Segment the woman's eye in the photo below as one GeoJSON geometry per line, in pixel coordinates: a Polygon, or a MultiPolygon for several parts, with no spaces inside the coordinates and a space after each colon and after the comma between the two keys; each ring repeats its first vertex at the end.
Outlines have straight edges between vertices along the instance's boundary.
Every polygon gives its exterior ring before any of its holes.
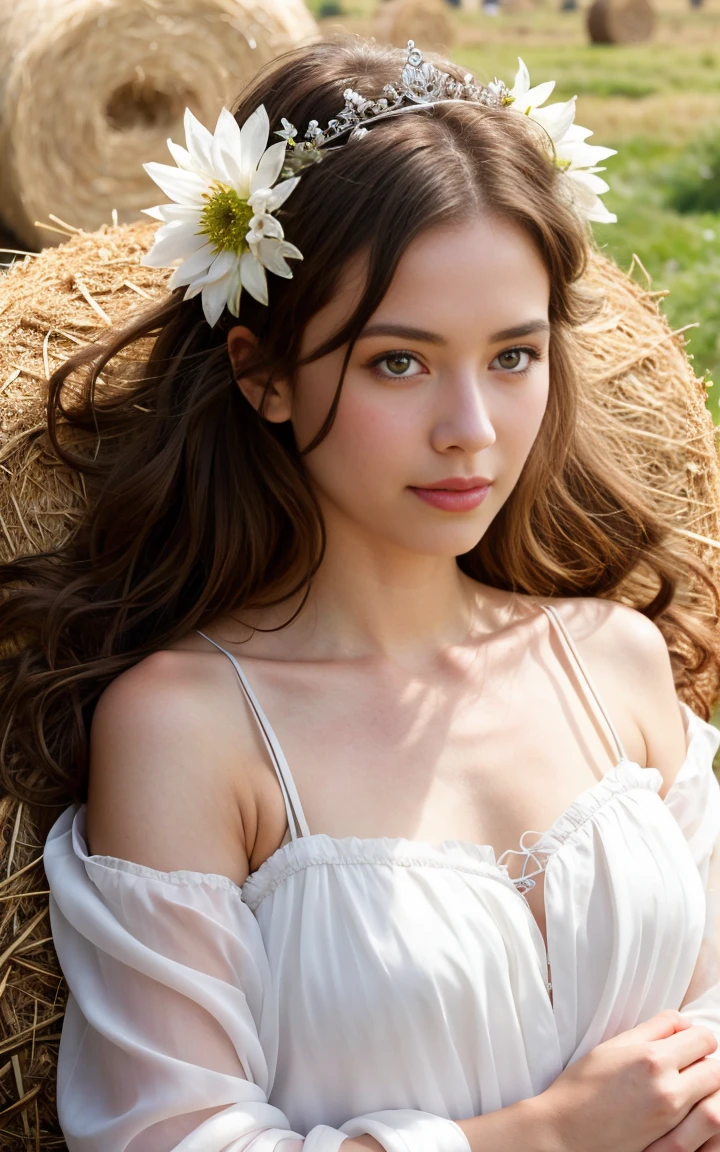
{"type": "Polygon", "coordinates": [[[501,371],[508,371],[520,375],[528,372],[533,361],[539,359],[540,355],[535,349],[527,348],[514,348],[503,351],[494,359],[493,364],[497,363],[501,371]]]}
{"type": "Polygon", "coordinates": [[[375,360],[372,366],[380,375],[386,378],[407,378],[418,374],[419,363],[414,356],[405,352],[395,352],[385,355],[375,360]]]}

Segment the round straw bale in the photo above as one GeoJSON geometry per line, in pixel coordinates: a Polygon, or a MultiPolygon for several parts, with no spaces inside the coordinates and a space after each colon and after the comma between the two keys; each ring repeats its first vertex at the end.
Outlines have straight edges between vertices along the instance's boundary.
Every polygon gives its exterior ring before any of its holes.
{"type": "Polygon", "coordinates": [[[591,43],[603,43],[620,44],[647,41],[653,35],[655,24],[655,12],[649,0],[594,0],[586,15],[586,27],[591,43]]]}
{"type": "Polygon", "coordinates": [[[280,53],[317,35],[316,26],[302,0],[19,0],[0,4],[0,210],[12,230],[32,249],[61,241],[60,234],[35,228],[35,221],[46,223],[52,214],[89,231],[110,220],[114,208],[121,222],[137,219],[140,209],[156,203],[158,191],[142,168],[142,162],[167,159],[166,138],[184,141],[182,118],[186,105],[211,128],[223,104],[231,105],[257,69],[280,53]]]}
{"type": "MultiPolygon", "coordinates": [[[[46,380],[54,367],[80,344],[84,344],[164,293],[168,271],[145,268],[139,260],[150,245],[157,224],[149,222],[75,234],[67,243],[16,263],[0,281],[0,464],[6,481],[0,488],[0,559],[61,545],[85,509],[85,489],[76,474],[55,464],[45,437],[46,380]]],[[[671,530],[671,541],[680,556],[702,555],[720,586],[720,471],[715,430],[705,403],[706,386],[694,373],[680,332],[674,333],[659,310],[657,297],[597,251],[586,274],[587,291],[603,304],[576,337],[581,385],[580,421],[608,418],[607,454],[649,490],[671,530]]],[[[42,846],[56,812],[33,809],[7,797],[0,799],[0,993],[5,1036],[0,1040],[0,1067],[10,1065],[0,1082],[0,1115],[7,1145],[63,1152],[55,1111],[56,1052],[67,991],[50,940],[46,880],[42,867],[42,846]]],[[[692,707],[709,712],[720,693],[720,686],[711,675],[698,677],[682,695],[692,707]]],[[[638,570],[617,595],[629,604],[639,604],[648,591],[646,576],[638,570]]],[[[717,613],[702,600],[701,591],[689,582],[680,595],[706,612],[718,630],[717,613]]],[[[64,428],[67,443],[88,450],[77,431],[64,428]]]]}
{"type": "Polygon", "coordinates": [[[536,6],[535,0],[502,0],[501,6],[502,12],[513,14],[523,14],[535,10],[536,6]]]}
{"type": "Polygon", "coordinates": [[[455,39],[455,28],[446,3],[442,0],[384,0],[377,9],[373,29],[374,36],[379,42],[405,48],[410,38],[430,50],[437,50],[451,46],[455,39]]]}

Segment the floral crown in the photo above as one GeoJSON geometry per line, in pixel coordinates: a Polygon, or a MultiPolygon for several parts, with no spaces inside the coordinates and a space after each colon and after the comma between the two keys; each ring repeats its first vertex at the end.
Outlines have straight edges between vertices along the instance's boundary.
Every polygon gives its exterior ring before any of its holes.
{"type": "Polygon", "coordinates": [[[527,68],[521,58],[512,90],[496,79],[487,85],[477,84],[469,73],[460,82],[425,60],[411,39],[399,86],[386,85],[379,100],[367,99],[348,87],[343,108],[323,129],[312,119],[301,142],[296,142],[297,129],[283,117],[280,141],[269,146],[270,122],[263,104],[240,127],[227,107],[221,110],[213,135],[186,108],[184,122],[187,147],[167,142],[177,167],[156,163],[142,165],[152,179],[174,203],[142,210],[163,223],[142,263],[154,267],[175,267],[169,282],[170,290],[186,285],[185,300],[202,293],[203,312],[209,324],[214,327],[226,307],[237,318],[243,288],[261,303],[268,304],[266,270],[288,279],[294,275],[286,259],[302,259],[302,253],[284,238],[283,227],[274,215],[297,185],[303,168],[323,158],[322,149],[343,137],[359,140],[368,132],[367,123],[451,102],[467,102],[519,112],[537,122],[546,131],[548,148],[557,166],[570,179],[566,186],[578,215],[588,221],[615,222],[599,197],[609,186],[597,173],[606,170],[597,163],[615,154],[615,150],[586,144],[591,131],[574,123],[576,98],[542,107],[553,91],[554,80],[531,87],[527,68]]]}

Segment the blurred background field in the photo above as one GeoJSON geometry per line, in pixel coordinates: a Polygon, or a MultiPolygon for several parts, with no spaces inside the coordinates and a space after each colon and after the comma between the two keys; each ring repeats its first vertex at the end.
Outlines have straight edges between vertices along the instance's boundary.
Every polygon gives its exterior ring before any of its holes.
{"type": "MultiPolygon", "coordinates": [[[[607,160],[605,176],[612,189],[603,199],[618,218],[617,224],[593,226],[599,245],[626,269],[636,253],[652,279],[652,290],[670,289],[664,308],[674,328],[698,322],[687,334],[696,373],[714,381],[707,394],[715,422],[720,424],[720,0],[707,0],[697,9],[686,0],[653,0],[657,24],[651,40],[634,44],[589,44],[584,7],[563,11],[558,0],[510,0],[494,15],[482,10],[448,8],[456,40],[449,53],[485,82],[495,75],[512,84],[519,54],[528,66],[532,84],[555,78],[557,88],[551,100],[578,96],[577,121],[595,131],[591,142],[618,149],[618,155],[607,160]]],[[[310,0],[323,32],[371,32],[376,0],[310,0]]]]}

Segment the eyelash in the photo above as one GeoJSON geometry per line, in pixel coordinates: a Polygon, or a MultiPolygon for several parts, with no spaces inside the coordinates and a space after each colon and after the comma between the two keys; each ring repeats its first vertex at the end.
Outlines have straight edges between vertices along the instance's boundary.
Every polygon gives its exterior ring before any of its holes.
{"type": "MultiPolygon", "coordinates": [[[[413,379],[413,376],[403,376],[383,373],[377,370],[382,363],[393,357],[406,356],[415,362],[420,363],[419,359],[407,350],[397,349],[379,356],[370,361],[369,367],[379,377],[384,380],[394,379],[399,380],[413,379]]],[[[531,346],[514,346],[501,351],[494,359],[511,352],[523,352],[528,354],[530,360],[524,369],[499,369],[515,376],[524,376],[529,373],[534,363],[543,359],[542,354],[535,348],[531,346]]]]}

